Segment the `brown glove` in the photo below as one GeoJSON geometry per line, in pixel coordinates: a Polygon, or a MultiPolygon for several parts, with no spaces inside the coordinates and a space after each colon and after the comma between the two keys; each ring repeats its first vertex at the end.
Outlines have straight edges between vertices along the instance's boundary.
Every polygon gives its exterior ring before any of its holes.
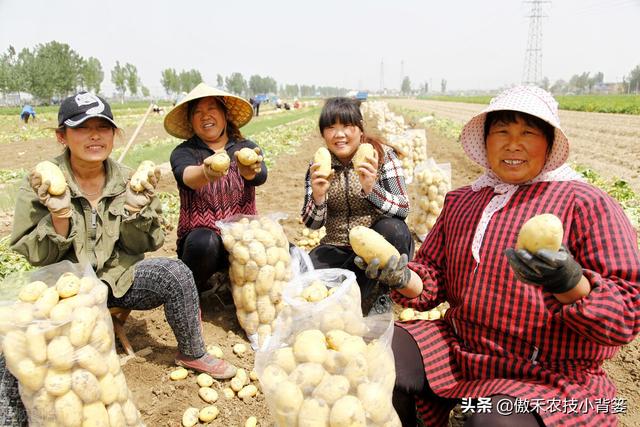
{"type": "Polygon", "coordinates": [[[131,213],[135,213],[139,211],[149,204],[155,195],[155,190],[161,176],[161,170],[157,167],[148,174],[147,182],[142,181],[142,183],[144,190],[140,192],[137,192],[131,188],[130,182],[127,183],[125,194],[125,209],[131,213]]]}
{"type": "Polygon", "coordinates": [[[55,196],[49,194],[48,190],[50,186],[50,182],[47,180],[43,182],[41,174],[37,172],[33,171],[29,174],[29,181],[32,188],[38,196],[39,200],[51,213],[52,217],[61,218],[68,218],[72,217],[70,192],[68,186],[65,188],[65,192],[63,194],[55,196]]]}

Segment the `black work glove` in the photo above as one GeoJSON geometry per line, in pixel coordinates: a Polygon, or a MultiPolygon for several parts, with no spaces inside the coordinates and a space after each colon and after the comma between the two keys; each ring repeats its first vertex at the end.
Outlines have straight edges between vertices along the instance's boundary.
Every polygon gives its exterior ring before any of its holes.
{"type": "Polygon", "coordinates": [[[515,249],[509,248],[505,252],[511,267],[518,280],[528,283],[541,286],[545,290],[552,293],[564,293],[574,288],[578,283],[582,276],[582,268],[563,245],[558,251],[553,251],[546,249],[541,249],[534,254],[524,249],[515,249]]]}
{"type": "Polygon", "coordinates": [[[406,253],[399,257],[395,256],[391,257],[384,268],[380,268],[380,260],[377,258],[372,259],[368,265],[359,255],[354,258],[354,262],[360,269],[365,270],[365,275],[370,279],[376,280],[387,285],[391,289],[401,289],[407,286],[410,278],[410,271],[407,267],[408,261],[408,257],[406,253]]]}

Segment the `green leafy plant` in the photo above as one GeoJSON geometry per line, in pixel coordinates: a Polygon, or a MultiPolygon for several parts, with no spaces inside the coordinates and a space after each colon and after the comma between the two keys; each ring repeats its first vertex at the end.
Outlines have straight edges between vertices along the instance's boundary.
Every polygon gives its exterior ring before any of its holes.
{"type": "Polygon", "coordinates": [[[10,249],[10,240],[9,236],[6,236],[0,239],[0,279],[4,279],[9,274],[22,271],[28,271],[34,268],[26,259],[26,258],[10,249]]]}

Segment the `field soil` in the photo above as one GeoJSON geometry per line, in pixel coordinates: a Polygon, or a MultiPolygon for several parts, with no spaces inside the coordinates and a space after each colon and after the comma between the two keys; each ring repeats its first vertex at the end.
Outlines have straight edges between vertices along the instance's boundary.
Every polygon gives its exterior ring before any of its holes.
{"type": "MultiPolygon", "coordinates": [[[[123,368],[135,401],[148,426],[179,426],[182,414],[190,406],[201,408],[207,405],[197,396],[198,389],[193,372],[186,380],[174,382],[169,379],[176,347],[175,339],[165,320],[163,310],[133,311],[124,328],[138,356],[126,360],[123,368]]],[[[560,114],[572,144],[572,160],[589,165],[602,175],[625,177],[632,182],[636,191],[640,193],[640,147],[637,143],[640,136],[640,117],[566,112],[560,114]]],[[[270,170],[267,182],[256,190],[259,213],[283,212],[289,216],[282,223],[290,241],[295,241],[303,228],[298,219],[304,195],[304,176],[308,162],[323,141],[314,134],[305,139],[294,154],[280,156],[270,170]]],[[[206,295],[201,301],[205,343],[221,346],[226,360],[251,371],[255,357],[251,350],[239,357],[232,352],[233,344],[248,342],[236,319],[229,294],[223,290],[215,294],[206,295]]],[[[638,339],[621,350],[614,359],[606,363],[606,370],[618,387],[619,397],[628,399],[628,412],[620,417],[621,426],[640,426],[640,344],[638,339]]],[[[440,163],[451,162],[453,187],[467,185],[482,172],[480,167],[468,160],[457,142],[428,132],[428,154],[440,163]]],[[[262,393],[246,402],[236,397],[227,401],[221,394],[216,404],[221,413],[211,425],[228,426],[243,426],[248,416],[257,416],[260,427],[274,424],[262,393]]],[[[37,161],[49,158],[61,151],[52,138],[46,140],[4,144],[0,145],[0,168],[31,168],[37,161]]],[[[463,121],[482,108],[478,105],[405,100],[399,100],[394,103],[428,114],[435,112],[438,116],[463,121]]],[[[165,137],[165,132],[157,120],[149,124],[143,129],[140,141],[154,136],[165,137]]],[[[151,256],[175,256],[175,229],[167,237],[165,245],[151,256]]],[[[174,191],[176,185],[166,165],[160,191],[174,191]]],[[[0,236],[10,233],[12,218],[7,214],[0,218],[0,236]]],[[[452,416],[451,426],[461,426],[464,417],[458,412],[452,416]]],[[[228,386],[228,382],[216,382],[213,387],[219,391],[228,386]]],[[[124,130],[128,136],[133,132],[133,128],[124,130]]],[[[214,278],[214,282],[224,281],[223,278],[214,278]]]]}

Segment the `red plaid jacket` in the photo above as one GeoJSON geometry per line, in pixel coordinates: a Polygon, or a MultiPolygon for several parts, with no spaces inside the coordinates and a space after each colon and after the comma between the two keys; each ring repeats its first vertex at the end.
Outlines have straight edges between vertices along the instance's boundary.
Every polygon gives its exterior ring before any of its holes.
{"type": "MultiPolygon", "coordinates": [[[[640,258],[635,231],[619,205],[603,192],[583,182],[544,182],[521,187],[504,208],[495,213],[486,231],[478,265],[474,260],[471,251],[473,235],[484,208],[492,198],[492,187],[476,192],[466,187],[448,193],[442,214],[422,245],[411,267],[424,281],[423,293],[414,299],[407,299],[395,291],[391,296],[401,305],[426,310],[446,300],[452,305],[442,321],[416,321],[399,325],[410,332],[420,347],[429,384],[438,395],[448,398],[481,397],[502,394],[528,400],[528,407],[535,406],[547,426],[608,426],[617,424],[615,387],[602,369],[603,361],[614,356],[621,345],[631,342],[640,331],[640,258]],[[529,218],[540,213],[552,213],[562,220],[565,230],[563,242],[581,266],[592,287],[590,295],[572,304],[564,305],[539,287],[523,283],[515,279],[504,254],[505,249],[514,246],[519,228],[529,218]]],[[[419,399],[419,410],[426,425],[442,425],[447,423],[448,411],[419,399]]]]}

